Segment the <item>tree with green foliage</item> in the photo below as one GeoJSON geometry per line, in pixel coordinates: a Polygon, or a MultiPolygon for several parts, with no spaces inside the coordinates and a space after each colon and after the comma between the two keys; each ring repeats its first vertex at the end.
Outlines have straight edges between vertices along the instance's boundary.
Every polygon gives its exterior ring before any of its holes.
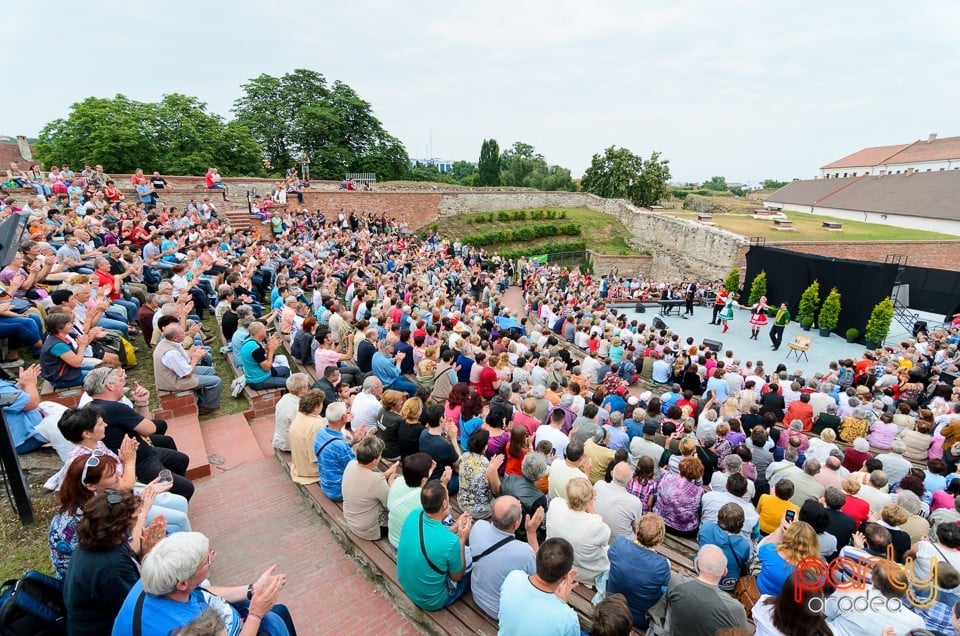
{"type": "Polygon", "coordinates": [[[458,181],[450,174],[441,173],[436,165],[427,165],[418,162],[408,170],[407,179],[411,181],[431,182],[455,184],[458,181]]]}
{"type": "Polygon", "coordinates": [[[760,298],[767,295],[767,274],[763,270],[752,280],[748,303],[751,306],[759,302],[760,298]]]}
{"type": "Polygon", "coordinates": [[[788,182],[784,181],[780,181],[771,179],[767,179],[762,182],[763,189],[769,189],[774,190],[779,189],[785,186],[788,182]]]}
{"type": "Polygon", "coordinates": [[[297,69],[280,77],[263,74],[242,85],[244,93],[234,104],[237,121],[247,126],[263,147],[264,156],[275,170],[281,171],[296,164],[304,151],[311,159],[311,172],[314,177],[326,179],[342,179],[346,172],[375,172],[381,181],[403,178],[407,172],[409,160],[402,143],[386,131],[381,123],[373,114],[371,105],[360,97],[349,85],[337,80],[330,85],[322,74],[306,69],[297,69]]]}
{"type": "Polygon", "coordinates": [[[804,291],[801,296],[798,307],[798,317],[802,322],[804,318],[809,318],[812,322],[816,315],[817,309],[820,303],[819,294],[819,284],[818,280],[814,280],[804,291]]]}
{"type": "Polygon", "coordinates": [[[478,169],[476,165],[466,161],[455,161],[452,165],[450,175],[459,183],[463,185],[473,185],[473,183],[466,183],[469,181],[476,181],[478,174],[478,169]]]}
{"type": "Polygon", "coordinates": [[[624,198],[637,205],[648,207],[657,204],[667,193],[667,183],[670,179],[669,160],[660,160],[660,154],[656,152],[652,153],[650,159],[646,160],[627,149],[611,146],[601,154],[594,155],[581,183],[584,190],[605,198],[624,198]]]}
{"type": "Polygon", "coordinates": [[[879,345],[883,344],[889,334],[890,327],[894,312],[894,306],[892,301],[888,296],[875,305],[867,322],[864,334],[864,339],[869,342],[879,345]]]}
{"type": "Polygon", "coordinates": [[[729,293],[733,293],[739,291],[740,285],[740,269],[735,267],[730,270],[723,283],[724,287],[729,293]]]}
{"type": "Polygon", "coordinates": [[[833,287],[823,302],[818,315],[817,323],[820,329],[832,331],[838,325],[841,308],[841,296],[836,287],[833,287]]]}
{"type": "Polygon", "coordinates": [[[569,170],[555,165],[548,165],[544,157],[535,151],[534,146],[521,142],[515,142],[512,147],[502,153],[500,157],[500,168],[501,184],[506,186],[523,187],[530,187],[542,190],[567,190],[571,191],[575,189],[569,170]]]}
{"type": "Polygon", "coordinates": [[[149,171],[155,170],[168,174],[204,174],[209,167],[217,166],[223,175],[258,175],[263,173],[260,148],[248,128],[237,122],[225,123],[220,116],[207,112],[207,105],[194,97],[174,93],[165,96],[157,103],[138,102],[118,93],[113,99],[91,97],[72,105],[68,117],[54,120],[45,125],[35,146],[38,159],[48,165],[59,163],[81,166],[85,163],[102,164],[107,172],[130,173],[139,168],[149,171]]]}
{"type": "Polygon", "coordinates": [[[703,183],[701,187],[713,191],[724,192],[728,190],[728,188],[725,177],[721,176],[713,176],[711,179],[703,183]]]}
{"type": "Polygon", "coordinates": [[[481,148],[478,165],[478,169],[477,186],[499,186],[501,182],[500,159],[499,145],[495,139],[484,139],[481,148]]]}

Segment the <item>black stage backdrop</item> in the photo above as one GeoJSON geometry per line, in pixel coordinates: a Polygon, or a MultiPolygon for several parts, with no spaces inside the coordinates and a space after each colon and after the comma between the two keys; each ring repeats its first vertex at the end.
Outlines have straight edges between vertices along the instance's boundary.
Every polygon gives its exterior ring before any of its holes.
{"type": "Polygon", "coordinates": [[[747,253],[747,271],[742,302],[746,304],[752,281],[760,271],[765,271],[767,276],[767,296],[769,305],[777,307],[783,301],[788,302],[792,316],[796,321],[798,303],[802,292],[815,280],[819,281],[821,304],[833,286],[841,293],[841,309],[836,333],[843,334],[849,327],[855,327],[862,336],[869,316],[875,304],[891,294],[897,274],[898,265],[808,255],[770,247],[752,246],[747,253]]]}
{"type": "Polygon", "coordinates": [[[960,306],[960,272],[912,266],[907,265],[901,278],[901,282],[909,285],[909,298],[911,307],[922,310],[945,315],[948,322],[960,306]]]}

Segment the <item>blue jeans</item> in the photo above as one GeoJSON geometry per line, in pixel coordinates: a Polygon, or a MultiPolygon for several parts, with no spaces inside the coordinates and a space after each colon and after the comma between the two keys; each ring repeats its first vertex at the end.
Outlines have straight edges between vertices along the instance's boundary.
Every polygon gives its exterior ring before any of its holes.
{"type": "Polygon", "coordinates": [[[129,327],[125,322],[108,318],[105,316],[99,319],[96,325],[105,329],[110,329],[120,331],[124,337],[129,339],[129,327]]]}
{"type": "Polygon", "coordinates": [[[417,393],[418,389],[417,385],[407,380],[402,376],[398,376],[389,387],[384,387],[394,390],[406,393],[410,397],[415,397],[417,393]]]}
{"type": "Polygon", "coordinates": [[[451,592],[444,607],[448,607],[458,600],[467,590],[470,584],[471,572],[466,572],[461,580],[457,584],[455,591],[451,592]]]}
{"type": "Polygon", "coordinates": [[[35,437],[30,437],[16,447],[16,453],[19,455],[24,455],[39,449],[47,443],[35,437]]]}
{"type": "Polygon", "coordinates": [[[195,371],[199,383],[198,404],[201,408],[208,409],[217,409],[220,405],[223,381],[217,376],[216,371],[213,367],[208,367],[196,366],[195,371]]]}
{"type": "Polygon", "coordinates": [[[0,338],[13,338],[25,345],[33,347],[41,340],[40,335],[41,331],[38,327],[39,317],[34,314],[29,314],[23,317],[0,317],[0,338]]]}
{"type": "MultiPolygon", "coordinates": [[[[296,636],[297,633],[289,611],[284,604],[276,604],[262,617],[258,633],[265,633],[271,636],[296,636]]],[[[233,605],[240,613],[245,621],[249,612],[249,602],[245,601],[240,603],[234,603],[233,605]]]]}
{"type": "Polygon", "coordinates": [[[135,324],[137,320],[137,316],[139,308],[139,302],[135,299],[127,300],[122,298],[111,301],[113,305],[117,305],[121,307],[125,310],[127,318],[127,322],[131,324],[135,324]]]}
{"type": "Polygon", "coordinates": [[[82,386],[85,378],[88,373],[92,368],[83,366],[80,370],[81,374],[79,380],[72,382],[54,381],[50,381],[51,385],[56,389],[76,387],[77,386],[82,386]]]}
{"type": "Polygon", "coordinates": [[[162,514],[167,522],[168,533],[182,531],[191,532],[191,525],[188,516],[188,502],[184,497],[168,492],[164,492],[157,495],[152,506],[147,513],[147,524],[151,523],[155,517],[162,514]]]}
{"type": "Polygon", "coordinates": [[[256,390],[261,390],[275,388],[286,388],[286,380],[290,375],[290,369],[285,367],[275,367],[271,369],[271,376],[260,382],[254,383],[248,383],[248,386],[256,390]]]}

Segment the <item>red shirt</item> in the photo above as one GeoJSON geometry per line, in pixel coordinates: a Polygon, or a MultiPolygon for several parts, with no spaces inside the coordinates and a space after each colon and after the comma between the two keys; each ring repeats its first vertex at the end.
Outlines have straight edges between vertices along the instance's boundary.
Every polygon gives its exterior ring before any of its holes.
{"type": "Polygon", "coordinates": [[[214,184],[213,175],[212,171],[205,174],[205,186],[208,188],[213,188],[214,184]]]}
{"type": "Polygon", "coordinates": [[[108,297],[112,300],[120,299],[120,290],[114,286],[114,276],[108,272],[104,272],[100,270],[95,270],[94,274],[98,279],[100,287],[106,288],[110,290],[108,297]]]}
{"type": "Polygon", "coordinates": [[[867,502],[855,496],[845,493],[846,501],[841,511],[854,519],[858,528],[867,520],[870,514],[870,508],[867,502]]]}
{"type": "Polygon", "coordinates": [[[495,395],[496,391],[494,387],[494,383],[498,378],[497,371],[488,365],[483,367],[478,379],[478,383],[477,390],[481,397],[489,400],[495,395]]]}
{"type": "Polygon", "coordinates": [[[812,429],[813,415],[813,408],[809,403],[805,403],[797,399],[788,407],[784,416],[784,422],[788,423],[794,420],[800,420],[802,423],[802,428],[803,432],[808,432],[812,429]]]}

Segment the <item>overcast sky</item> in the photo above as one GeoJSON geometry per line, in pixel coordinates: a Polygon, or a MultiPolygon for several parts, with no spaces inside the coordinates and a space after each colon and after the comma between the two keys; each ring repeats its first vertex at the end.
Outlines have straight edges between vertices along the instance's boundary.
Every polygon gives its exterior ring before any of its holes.
{"type": "Polygon", "coordinates": [[[646,156],[654,149],[670,160],[674,181],[696,181],[723,174],[732,182],[814,177],[819,166],[866,146],[910,142],[935,132],[943,136],[959,135],[960,57],[956,55],[956,25],[960,23],[960,2],[824,2],[782,3],[750,1],[498,2],[308,2],[302,1],[160,2],[134,13],[132,7],[89,0],[78,4],[23,2],[5,13],[0,55],[8,61],[7,96],[0,107],[0,134],[35,136],[47,121],[67,115],[71,104],[91,95],[109,97],[119,92],[137,100],[156,101],[163,93],[179,92],[197,96],[227,118],[243,82],[262,73],[278,75],[303,66],[350,85],[369,102],[387,130],[403,141],[411,157],[426,157],[432,133],[433,156],[476,161],[483,138],[496,138],[502,149],[519,140],[531,144],[551,162],[566,166],[578,177],[595,154],[614,144],[646,156]]]}

